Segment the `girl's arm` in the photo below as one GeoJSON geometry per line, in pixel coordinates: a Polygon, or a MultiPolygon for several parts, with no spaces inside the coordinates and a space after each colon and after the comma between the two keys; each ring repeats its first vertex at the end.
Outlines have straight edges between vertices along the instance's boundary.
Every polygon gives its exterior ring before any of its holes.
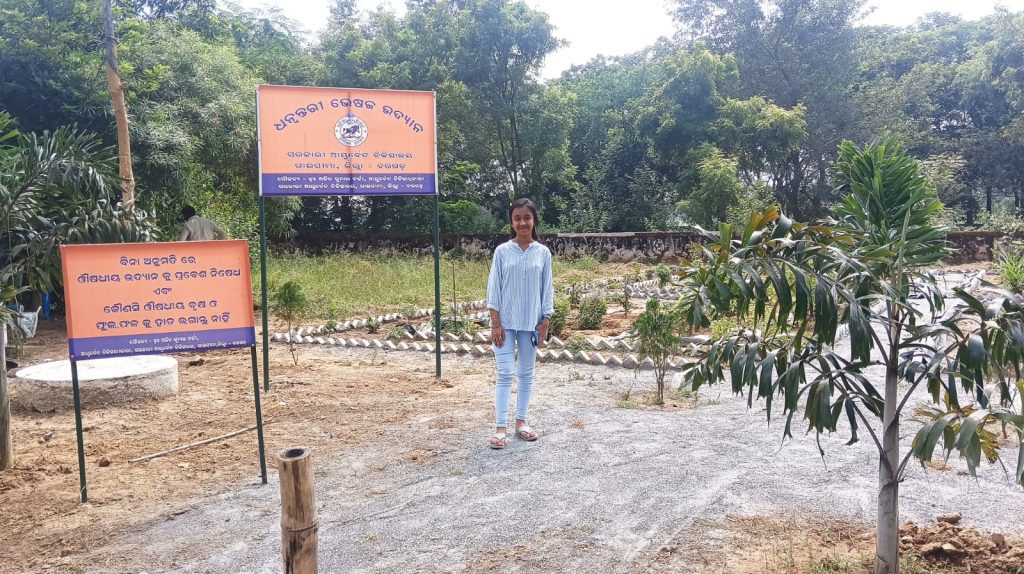
{"type": "Polygon", "coordinates": [[[499,252],[495,250],[488,281],[487,294],[486,298],[490,316],[491,326],[491,343],[502,348],[505,339],[499,313],[501,297],[501,284],[502,265],[500,259],[499,252]]]}
{"type": "Polygon", "coordinates": [[[549,251],[542,268],[541,281],[541,286],[542,292],[541,301],[542,313],[543,317],[550,317],[554,311],[553,299],[552,259],[549,251]]]}
{"type": "Polygon", "coordinates": [[[496,249],[493,256],[488,281],[486,297],[487,307],[491,310],[492,326],[500,326],[500,319],[498,315],[501,300],[502,266],[500,259],[500,252],[496,249]]]}

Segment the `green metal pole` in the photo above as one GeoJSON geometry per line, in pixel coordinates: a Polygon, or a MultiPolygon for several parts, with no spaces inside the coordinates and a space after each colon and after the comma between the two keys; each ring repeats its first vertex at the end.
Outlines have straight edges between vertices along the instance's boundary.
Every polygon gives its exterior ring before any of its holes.
{"type": "Polygon", "coordinates": [[[263,422],[261,408],[261,401],[259,383],[259,375],[256,346],[251,347],[252,368],[257,428],[260,467],[262,483],[267,485],[267,469],[265,457],[265,449],[263,427],[263,422]]]}
{"type": "Polygon", "coordinates": [[[440,275],[440,237],[439,214],[439,195],[435,193],[434,198],[434,263],[435,285],[435,345],[436,377],[441,377],[441,298],[440,275]]]}
{"type": "Polygon", "coordinates": [[[259,201],[260,254],[261,292],[262,326],[263,375],[264,391],[269,391],[269,312],[267,278],[267,253],[265,199],[261,194],[259,201]]]}
{"type": "Polygon", "coordinates": [[[76,428],[78,455],[80,486],[80,499],[82,503],[88,502],[87,492],[84,445],[83,428],[81,410],[81,404],[77,361],[73,360],[70,361],[73,387],[73,399],[75,411],[76,428]]]}

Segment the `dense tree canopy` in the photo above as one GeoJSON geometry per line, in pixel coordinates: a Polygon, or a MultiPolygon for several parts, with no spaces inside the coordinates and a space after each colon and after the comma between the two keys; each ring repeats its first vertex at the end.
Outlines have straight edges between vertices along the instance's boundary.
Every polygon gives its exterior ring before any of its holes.
{"type": "MultiPolygon", "coordinates": [[[[358,10],[353,0],[336,0],[324,30],[312,35],[282,13],[245,10],[218,0],[115,0],[120,57],[133,138],[138,205],[156,218],[165,237],[173,234],[179,207],[188,201],[225,224],[234,236],[251,236],[255,229],[256,186],[254,88],[260,83],[436,90],[438,96],[442,218],[446,232],[486,232],[498,229],[509,199],[528,195],[538,203],[546,230],[595,231],[670,229],[689,224],[711,225],[773,203],[803,220],[827,214],[836,200],[832,172],[838,141],[896,139],[919,159],[952,220],[969,226],[986,223],[990,212],[1020,213],[1024,188],[1024,15],[1002,11],[976,22],[934,13],[908,27],[860,26],[864,0],[674,0],[669,7],[679,32],[631,55],[596,58],[546,82],[539,77],[545,58],[564,43],[544,13],[513,0],[408,0],[404,12],[358,10]]],[[[102,72],[99,4],[66,0],[0,0],[0,110],[10,115],[23,133],[52,132],[66,125],[94,133],[109,145],[116,133],[102,72]]],[[[270,202],[271,229],[278,235],[309,232],[402,233],[429,230],[432,205],[422,198],[309,198],[270,202]]]]}

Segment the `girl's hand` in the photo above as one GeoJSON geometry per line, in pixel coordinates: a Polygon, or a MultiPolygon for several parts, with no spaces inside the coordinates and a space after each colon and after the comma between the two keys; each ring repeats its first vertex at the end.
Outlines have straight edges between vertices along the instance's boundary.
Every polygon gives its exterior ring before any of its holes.
{"type": "Polygon", "coordinates": [[[540,336],[540,341],[538,342],[538,346],[542,343],[547,340],[549,327],[549,320],[545,317],[537,327],[537,331],[539,332],[540,336]]]}
{"type": "Polygon", "coordinates": [[[505,337],[505,333],[503,327],[499,325],[491,328],[491,340],[492,344],[498,347],[502,347],[504,343],[505,337]]]}

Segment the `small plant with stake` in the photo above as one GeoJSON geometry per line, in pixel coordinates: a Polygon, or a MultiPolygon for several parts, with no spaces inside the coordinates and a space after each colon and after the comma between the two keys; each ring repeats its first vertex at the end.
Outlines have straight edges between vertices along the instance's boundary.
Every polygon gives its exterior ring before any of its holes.
{"type": "Polygon", "coordinates": [[[381,322],[374,317],[367,320],[367,324],[366,327],[369,334],[374,334],[378,333],[381,327],[381,322]]]}
{"type": "MultiPolygon", "coordinates": [[[[286,322],[289,334],[291,335],[293,324],[305,316],[308,309],[308,301],[299,284],[292,280],[283,284],[274,292],[273,297],[274,312],[286,322]]],[[[289,335],[289,350],[296,366],[298,364],[298,360],[294,342],[294,336],[289,335]]]]}
{"type": "Polygon", "coordinates": [[[623,291],[619,299],[619,301],[623,308],[623,314],[628,316],[631,306],[631,300],[630,295],[631,287],[634,282],[639,281],[640,277],[631,273],[625,276],[623,282],[623,291]]]}
{"type": "MultiPolygon", "coordinates": [[[[670,359],[678,353],[681,341],[679,334],[681,321],[679,315],[671,309],[664,309],[658,299],[648,299],[644,312],[639,315],[635,321],[629,338],[635,346],[638,357],[642,361],[649,358],[653,362],[657,388],[654,404],[664,404],[664,383],[670,364],[670,359]]],[[[637,373],[642,367],[638,364],[637,373]]]]}

